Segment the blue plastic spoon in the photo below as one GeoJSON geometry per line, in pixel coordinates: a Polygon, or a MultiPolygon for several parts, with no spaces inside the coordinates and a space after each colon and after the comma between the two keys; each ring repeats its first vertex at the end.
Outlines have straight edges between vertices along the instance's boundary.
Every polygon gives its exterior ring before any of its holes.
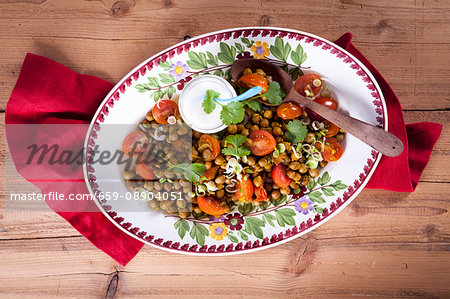
{"type": "Polygon", "coordinates": [[[261,86],[257,86],[250,89],[243,93],[238,96],[232,98],[226,99],[215,98],[216,101],[223,102],[235,102],[244,100],[252,97],[258,94],[262,91],[262,87],[261,86]]]}

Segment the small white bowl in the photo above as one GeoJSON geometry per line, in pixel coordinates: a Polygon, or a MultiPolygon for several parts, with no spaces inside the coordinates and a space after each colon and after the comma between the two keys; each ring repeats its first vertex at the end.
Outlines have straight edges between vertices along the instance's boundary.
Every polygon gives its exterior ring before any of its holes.
{"type": "Polygon", "coordinates": [[[214,90],[220,93],[220,98],[226,99],[236,97],[236,92],[232,86],[228,81],[221,77],[213,75],[201,75],[188,82],[182,92],[179,99],[179,109],[181,116],[186,124],[190,126],[194,130],[203,133],[212,134],[220,131],[226,128],[220,118],[221,106],[217,104],[213,112],[210,114],[205,113],[202,107],[202,104],[208,89],[214,90]]]}

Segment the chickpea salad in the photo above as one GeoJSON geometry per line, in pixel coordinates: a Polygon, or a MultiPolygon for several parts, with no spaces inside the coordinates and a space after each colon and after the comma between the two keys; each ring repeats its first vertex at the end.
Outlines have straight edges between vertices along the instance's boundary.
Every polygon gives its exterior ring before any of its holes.
{"type": "MultiPolygon", "coordinates": [[[[282,102],[285,93],[271,76],[261,69],[245,69],[237,82],[230,80],[237,93],[241,94],[252,87],[260,86],[262,90],[260,94],[244,101],[225,104],[215,100],[221,95],[213,90],[208,90],[202,106],[205,113],[210,113],[215,109],[221,109],[220,118],[227,128],[215,134],[204,134],[192,130],[182,122],[177,103],[171,100],[159,100],[136,129],[125,138],[122,144],[122,150],[126,155],[136,157],[134,166],[122,173],[129,191],[139,190],[155,194],[149,202],[150,207],[155,210],[160,210],[186,218],[220,217],[245,204],[256,206],[263,205],[267,206],[285,196],[303,191],[310,181],[319,176],[321,168],[330,163],[338,161],[344,152],[341,143],[345,136],[345,132],[317,114],[293,102],[282,102]],[[169,147],[174,150],[163,156],[158,163],[147,161],[141,157],[151,150],[163,150],[169,147]],[[175,200],[156,195],[161,192],[174,192],[178,194],[175,200]]],[[[338,106],[337,101],[332,98],[321,77],[313,72],[299,76],[293,86],[299,93],[324,106],[336,110],[338,106]]]]}

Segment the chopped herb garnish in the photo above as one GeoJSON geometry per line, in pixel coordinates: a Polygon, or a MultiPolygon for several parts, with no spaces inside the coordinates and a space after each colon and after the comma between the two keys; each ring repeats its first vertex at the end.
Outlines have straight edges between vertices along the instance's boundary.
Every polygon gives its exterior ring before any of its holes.
{"type": "Polygon", "coordinates": [[[282,98],[286,96],[285,92],[282,90],[278,82],[271,82],[268,87],[268,90],[261,96],[264,96],[268,98],[269,103],[276,105],[280,105],[282,102],[282,98]]]}
{"type": "Polygon", "coordinates": [[[182,163],[180,164],[174,165],[169,168],[169,169],[173,169],[173,171],[179,174],[183,174],[184,177],[188,180],[192,182],[198,182],[203,175],[207,167],[203,164],[199,163],[188,164],[190,163],[182,163]]]}
{"type": "Polygon", "coordinates": [[[227,143],[232,145],[234,147],[227,147],[222,149],[222,153],[225,155],[229,155],[234,156],[239,159],[240,158],[246,156],[250,154],[250,150],[246,147],[241,145],[245,142],[247,138],[245,136],[238,134],[234,134],[236,135],[231,135],[227,136],[226,141],[227,143]]]}
{"type": "Polygon", "coordinates": [[[216,106],[216,102],[214,99],[219,97],[220,95],[220,93],[211,89],[210,89],[206,91],[206,95],[205,99],[202,104],[203,110],[204,108],[205,113],[210,114],[214,110],[216,106]]]}
{"type": "Polygon", "coordinates": [[[300,120],[292,120],[286,125],[287,130],[285,134],[285,137],[293,144],[300,142],[302,142],[305,138],[308,131],[307,127],[302,124],[300,120]]]}

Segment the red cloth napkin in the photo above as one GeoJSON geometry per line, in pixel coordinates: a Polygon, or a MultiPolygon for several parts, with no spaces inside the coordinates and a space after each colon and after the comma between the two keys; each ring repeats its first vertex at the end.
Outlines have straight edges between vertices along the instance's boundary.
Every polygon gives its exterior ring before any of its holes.
{"type": "MultiPolygon", "coordinates": [[[[5,120],[6,124],[88,124],[98,107],[113,85],[101,79],[91,76],[78,74],[68,68],[49,59],[31,54],[27,54],[17,82],[7,105],[5,120]]],[[[404,154],[394,158],[383,157],[371,179],[366,187],[396,191],[410,192],[414,190],[421,174],[429,159],[432,149],[440,134],[443,125],[427,122],[405,125],[399,101],[386,81],[358,50],[351,43],[352,34],[346,33],[335,42],[354,55],[369,68],[381,87],[388,107],[389,130],[403,141],[405,148],[404,154]]],[[[61,204],[48,203],[52,208],[97,247],[123,265],[127,264],[137,253],[144,244],[124,233],[107,219],[97,208],[93,202],[83,203],[95,212],[61,212],[61,204]]],[[[62,181],[39,181],[31,179],[32,175],[40,171],[45,172],[49,169],[30,169],[17,162],[24,157],[24,153],[10,147],[20,138],[34,138],[29,134],[14,134],[6,127],[6,134],[12,157],[20,174],[40,188],[43,193],[58,190],[63,193],[89,193],[84,184],[80,184],[81,167],[74,169],[72,174],[64,174],[62,181]]],[[[64,143],[72,142],[74,146],[83,147],[85,131],[78,131],[64,137],[64,143]]],[[[53,142],[57,144],[62,136],[55,134],[53,142]]]]}
{"type": "MultiPolygon", "coordinates": [[[[66,67],[47,58],[31,54],[27,54],[18,79],[7,105],[5,118],[6,128],[6,135],[11,154],[19,173],[25,178],[41,189],[42,193],[57,192],[64,194],[89,194],[83,179],[81,165],[71,170],[67,166],[61,171],[50,169],[48,164],[34,165],[30,167],[24,163],[28,154],[19,146],[21,139],[32,145],[35,141],[45,140],[49,145],[58,144],[65,148],[82,148],[87,130],[87,126],[76,124],[89,124],[93,115],[106,95],[113,87],[111,83],[92,76],[78,74],[66,67]],[[12,124],[73,124],[73,129],[65,134],[58,134],[58,126],[29,127],[35,131],[31,134],[29,130],[18,133],[20,127],[12,124]],[[37,180],[40,171],[42,180],[37,180]],[[52,130],[50,134],[41,130],[52,130]]],[[[106,218],[93,201],[74,202],[70,201],[59,202],[53,201],[46,201],[48,205],[97,247],[109,255],[122,265],[126,265],[137,253],[142,247],[143,243],[127,235],[106,218]],[[78,212],[76,209],[95,212],[78,212]]]]}
{"type": "Polygon", "coordinates": [[[429,160],[433,147],[440,135],[442,128],[442,124],[427,122],[416,123],[405,125],[401,106],[397,97],[387,82],[376,69],[355,47],[351,42],[353,35],[350,33],[346,33],[338,39],[335,43],[349,52],[362,62],[374,76],[382,91],[386,102],[389,123],[388,130],[402,141],[404,145],[404,151],[400,156],[394,157],[383,156],[380,162],[365,188],[388,190],[402,192],[410,192],[414,191],[418,183],[422,173],[429,160]]]}

